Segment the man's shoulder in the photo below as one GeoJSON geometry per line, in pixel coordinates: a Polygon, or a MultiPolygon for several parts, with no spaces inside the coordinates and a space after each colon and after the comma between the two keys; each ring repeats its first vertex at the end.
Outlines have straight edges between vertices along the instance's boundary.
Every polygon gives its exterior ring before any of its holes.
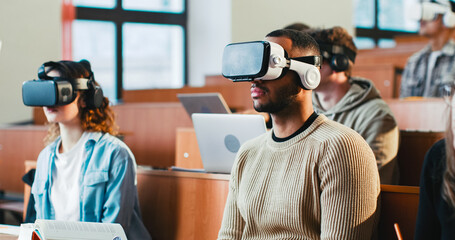
{"type": "Polygon", "coordinates": [[[455,41],[451,40],[449,40],[443,47],[441,51],[444,55],[453,56],[455,55],[455,41]]]}
{"type": "Polygon", "coordinates": [[[369,91],[368,96],[366,96],[349,110],[350,111],[346,111],[346,114],[351,114],[357,117],[365,116],[369,116],[377,118],[378,117],[394,117],[393,113],[388,105],[384,99],[380,95],[378,91],[374,85],[370,80],[356,77],[351,80],[353,84],[360,85],[363,83],[364,85],[369,84],[370,88],[369,91]]]}
{"type": "Polygon", "coordinates": [[[318,127],[312,134],[313,137],[322,141],[336,141],[347,138],[353,138],[351,137],[363,139],[357,132],[350,128],[342,124],[332,120],[328,119],[324,116],[324,121],[321,122],[318,127]]]}
{"type": "Polygon", "coordinates": [[[337,122],[328,119],[325,123],[321,124],[317,131],[315,131],[313,137],[324,150],[327,154],[325,159],[330,162],[339,160],[339,157],[347,158],[351,158],[362,156],[363,160],[357,159],[362,162],[373,162],[376,168],[376,164],[375,157],[369,145],[361,135],[352,129],[337,122]]]}
{"type": "Polygon", "coordinates": [[[425,47],[414,53],[409,57],[408,62],[413,62],[417,61],[422,58],[426,55],[428,55],[431,51],[430,45],[428,43],[425,47]]]}
{"type": "Polygon", "coordinates": [[[248,140],[244,142],[241,146],[241,150],[249,149],[259,147],[257,146],[262,146],[268,140],[266,139],[270,137],[269,135],[272,133],[269,131],[258,136],[248,140]]]}
{"type": "Polygon", "coordinates": [[[388,104],[381,98],[375,98],[369,100],[358,106],[359,113],[363,115],[364,116],[370,116],[370,118],[387,118],[391,117],[394,118],[394,115],[388,104]]]}

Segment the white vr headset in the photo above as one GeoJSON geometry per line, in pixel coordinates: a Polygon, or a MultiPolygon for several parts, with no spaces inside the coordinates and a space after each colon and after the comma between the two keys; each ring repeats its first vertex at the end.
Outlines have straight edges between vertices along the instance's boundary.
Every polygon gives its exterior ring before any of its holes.
{"type": "Polygon", "coordinates": [[[451,28],[455,27],[455,14],[452,10],[451,5],[448,1],[438,1],[434,2],[423,2],[413,6],[415,7],[408,8],[408,14],[409,18],[418,21],[422,20],[423,21],[431,21],[436,19],[438,15],[442,15],[443,24],[447,27],[451,28]]]}
{"type": "Polygon", "coordinates": [[[288,70],[295,71],[299,76],[301,80],[301,86],[308,90],[314,89],[319,85],[320,79],[320,73],[318,68],[322,63],[322,56],[308,56],[296,58],[289,58],[285,50],[278,44],[266,41],[254,41],[252,42],[233,43],[226,46],[223,53],[222,66],[222,75],[227,78],[233,81],[274,80],[284,76],[288,70]]]}

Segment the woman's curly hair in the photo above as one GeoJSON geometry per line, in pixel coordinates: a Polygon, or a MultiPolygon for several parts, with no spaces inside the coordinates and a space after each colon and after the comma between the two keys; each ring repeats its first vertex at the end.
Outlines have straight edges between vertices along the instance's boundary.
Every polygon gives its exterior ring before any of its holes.
{"type": "MultiPolygon", "coordinates": [[[[93,99],[90,99],[93,97],[91,91],[79,91],[80,96],[77,104],[78,106],[81,126],[84,131],[93,132],[99,132],[108,133],[112,135],[118,135],[118,127],[115,121],[115,114],[111,107],[110,107],[108,98],[103,96],[103,100],[101,106],[97,108],[90,107],[90,104],[86,104],[93,99]]],[[[89,78],[92,74],[90,63],[85,60],[80,62],[68,61],[60,61],[45,69],[46,73],[52,71],[56,71],[60,74],[60,78],[62,78],[70,80],[78,78],[89,78]]],[[[60,134],[60,129],[58,123],[49,123],[49,127],[47,135],[44,140],[46,145],[54,141],[60,134]]],[[[100,85],[95,82],[96,87],[100,85]]]]}

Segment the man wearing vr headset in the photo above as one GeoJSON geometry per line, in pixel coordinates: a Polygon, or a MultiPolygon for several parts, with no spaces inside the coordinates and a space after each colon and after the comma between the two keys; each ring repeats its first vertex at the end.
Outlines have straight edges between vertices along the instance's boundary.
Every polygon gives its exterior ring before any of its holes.
{"type": "Polygon", "coordinates": [[[351,76],[352,67],[354,63],[357,50],[352,38],[344,28],[337,27],[326,29],[313,29],[309,33],[319,44],[323,58],[323,62],[321,70],[321,82],[318,87],[314,90],[313,97],[313,105],[317,113],[324,114],[330,119],[340,123],[353,129],[361,135],[367,142],[375,154],[377,165],[381,179],[382,184],[398,184],[398,170],[396,162],[396,156],[398,152],[399,130],[395,119],[392,112],[370,80],[351,76]]]}
{"type": "Polygon", "coordinates": [[[442,97],[443,87],[446,83],[454,82],[455,74],[455,43],[452,39],[455,25],[455,2],[444,0],[438,0],[436,1],[424,2],[420,4],[418,9],[414,9],[413,12],[421,13],[416,17],[420,22],[420,27],[419,34],[429,39],[429,44],[424,48],[411,56],[408,60],[403,72],[401,81],[400,98],[415,96],[428,97],[442,97]]]}
{"type": "Polygon", "coordinates": [[[314,112],[311,100],[312,92],[319,82],[319,72],[317,67],[320,63],[319,46],[308,34],[293,30],[281,29],[269,33],[264,41],[233,44],[226,46],[223,56],[223,75],[235,81],[252,81],[251,94],[255,111],[270,113],[273,123],[273,130],[245,143],[238,152],[231,174],[229,191],[218,239],[372,239],[375,235],[378,216],[378,202],[380,190],[379,177],[373,153],[362,137],[351,129],[314,112]],[[263,59],[258,64],[254,64],[255,59],[263,59]],[[264,69],[255,73],[254,69],[264,69]]]}
{"type": "Polygon", "coordinates": [[[129,239],[152,239],[142,223],[136,186],[136,164],[134,156],[128,147],[116,137],[117,131],[117,126],[114,120],[114,113],[109,104],[109,100],[103,96],[101,89],[95,81],[89,61],[83,60],[79,62],[65,61],[44,63],[39,69],[39,79],[24,82],[22,90],[24,104],[28,106],[42,106],[49,124],[48,134],[45,138],[47,145],[38,156],[36,172],[31,191],[35,203],[36,219],[51,219],[73,221],[100,222],[111,222],[120,223],[129,239]]]}

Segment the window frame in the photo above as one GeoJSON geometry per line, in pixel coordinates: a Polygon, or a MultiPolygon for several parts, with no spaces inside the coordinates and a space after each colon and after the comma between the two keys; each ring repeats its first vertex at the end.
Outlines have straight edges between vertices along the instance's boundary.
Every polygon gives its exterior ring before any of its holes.
{"type": "Polygon", "coordinates": [[[95,8],[91,7],[73,6],[69,0],[64,0],[62,3],[63,41],[63,55],[64,59],[72,59],[71,30],[71,25],[73,20],[106,21],[114,23],[116,32],[115,35],[115,65],[116,69],[115,73],[116,77],[115,81],[116,89],[116,100],[121,100],[123,96],[123,58],[123,22],[134,23],[157,24],[168,24],[181,26],[183,30],[183,42],[184,46],[183,55],[183,86],[188,85],[188,36],[187,15],[188,9],[187,0],[183,0],[184,8],[182,12],[178,13],[148,11],[132,10],[126,10],[122,8],[122,0],[116,0],[116,5],[113,9],[103,8],[95,8]]]}
{"type": "Polygon", "coordinates": [[[355,29],[356,33],[356,37],[371,38],[374,42],[375,46],[378,46],[381,39],[389,39],[393,40],[396,36],[409,35],[414,35],[418,33],[418,32],[403,31],[389,30],[384,30],[379,28],[379,1],[381,0],[373,0],[374,2],[374,15],[373,17],[374,23],[372,28],[358,27],[356,25],[355,29]]]}

